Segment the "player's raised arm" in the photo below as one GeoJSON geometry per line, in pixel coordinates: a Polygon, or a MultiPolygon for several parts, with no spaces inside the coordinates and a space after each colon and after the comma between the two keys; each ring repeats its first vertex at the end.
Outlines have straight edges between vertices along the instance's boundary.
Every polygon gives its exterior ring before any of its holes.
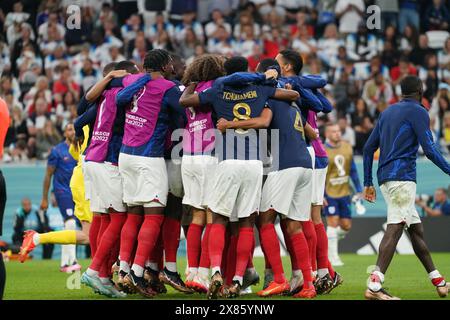
{"type": "Polygon", "coordinates": [[[274,93],[273,98],[281,100],[290,101],[294,101],[300,98],[300,94],[296,91],[288,89],[277,88],[274,93]]]}
{"type": "Polygon", "coordinates": [[[198,93],[194,92],[197,85],[197,83],[193,82],[188,85],[183,92],[181,96],[179,101],[180,105],[186,108],[189,107],[196,107],[201,105],[200,99],[198,93]]]}
{"type": "Polygon", "coordinates": [[[410,120],[414,131],[417,136],[419,144],[421,145],[424,152],[427,158],[429,159],[444,172],[448,175],[450,175],[450,165],[445,159],[440,152],[436,144],[433,140],[432,134],[430,128],[430,121],[428,113],[425,109],[420,109],[420,111],[412,114],[410,120]]]}
{"type": "Polygon", "coordinates": [[[133,96],[151,80],[151,76],[149,74],[145,74],[133,83],[124,88],[117,94],[116,99],[116,105],[119,107],[123,107],[132,102],[133,96]]]}
{"type": "Polygon", "coordinates": [[[228,129],[258,129],[270,127],[269,126],[272,119],[272,111],[267,107],[263,109],[263,110],[260,116],[258,117],[245,120],[235,121],[230,121],[220,118],[217,123],[217,129],[224,133],[228,129]]]}
{"type": "Polygon", "coordinates": [[[127,71],[123,70],[114,70],[110,72],[109,72],[103,79],[98,82],[87,92],[86,96],[86,100],[89,102],[93,102],[99,98],[102,93],[106,88],[112,79],[116,78],[120,78],[125,76],[129,74],[127,71]]]}

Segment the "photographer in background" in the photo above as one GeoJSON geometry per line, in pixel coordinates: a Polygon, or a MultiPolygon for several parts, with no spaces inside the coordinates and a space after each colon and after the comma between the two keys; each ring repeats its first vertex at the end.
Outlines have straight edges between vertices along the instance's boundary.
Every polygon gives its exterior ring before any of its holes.
{"type": "Polygon", "coordinates": [[[422,208],[426,216],[434,217],[439,216],[450,216],[450,203],[448,197],[444,188],[440,188],[435,191],[434,200],[430,206],[431,203],[420,197],[416,199],[416,205],[422,208]]]}

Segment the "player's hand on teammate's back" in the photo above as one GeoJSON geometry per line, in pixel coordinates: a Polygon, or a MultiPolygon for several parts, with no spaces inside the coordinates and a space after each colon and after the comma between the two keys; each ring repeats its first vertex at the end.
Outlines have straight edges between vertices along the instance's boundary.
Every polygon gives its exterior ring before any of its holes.
{"type": "Polygon", "coordinates": [[[220,118],[217,122],[216,126],[218,130],[222,132],[223,133],[229,128],[228,125],[228,121],[226,119],[222,118],[220,118]]]}
{"type": "Polygon", "coordinates": [[[292,84],[288,83],[285,84],[285,89],[292,90],[293,87],[292,84]]]}
{"type": "Polygon", "coordinates": [[[375,203],[376,199],[376,192],[375,187],[371,186],[365,187],[364,188],[364,199],[369,202],[374,203],[375,203]]]}
{"type": "Polygon", "coordinates": [[[45,210],[49,209],[48,208],[48,199],[43,198],[41,201],[40,209],[45,210]]]}
{"type": "Polygon", "coordinates": [[[274,69],[270,69],[266,71],[265,74],[267,80],[274,79],[276,79],[278,76],[278,72],[274,69]]]}

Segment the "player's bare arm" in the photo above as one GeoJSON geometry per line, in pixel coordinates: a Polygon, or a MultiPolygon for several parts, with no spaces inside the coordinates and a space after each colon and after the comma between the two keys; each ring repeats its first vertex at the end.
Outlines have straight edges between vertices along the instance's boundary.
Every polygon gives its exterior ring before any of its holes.
{"type": "Polygon", "coordinates": [[[180,105],[184,107],[193,107],[200,106],[200,101],[199,97],[197,93],[195,93],[195,90],[197,83],[193,82],[191,82],[185,89],[181,97],[180,98],[180,105]]]}
{"type": "Polygon", "coordinates": [[[100,97],[100,96],[112,79],[117,78],[123,77],[129,74],[127,71],[123,70],[114,70],[110,72],[103,78],[103,79],[98,82],[87,92],[86,96],[86,100],[90,102],[93,102],[100,97]]]}
{"type": "Polygon", "coordinates": [[[264,108],[264,109],[259,117],[254,118],[246,120],[236,121],[230,121],[223,119],[225,118],[220,118],[217,123],[217,129],[224,133],[228,129],[257,129],[266,128],[269,126],[272,119],[272,111],[268,108],[264,108]]]}
{"type": "Polygon", "coordinates": [[[304,127],[305,131],[305,135],[308,139],[312,140],[316,140],[319,136],[313,128],[307,123],[306,123],[304,127]]]}
{"type": "Polygon", "coordinates": [[[273,98],[281,100],[290,101],[295,101],[300,98],[300,96],[298,92],[293,90],[278,88],[277,88],[273,97],[273,98]]]}
{"type": "Polygon", "coordinates": [[[54,173],[56,168],[52,166],[47,166],[46,172],[43,185],[43,194],[40,207],[42,210],[46,210],[48,207],[48,195],[50,187],[51,179],[54,173]]]}

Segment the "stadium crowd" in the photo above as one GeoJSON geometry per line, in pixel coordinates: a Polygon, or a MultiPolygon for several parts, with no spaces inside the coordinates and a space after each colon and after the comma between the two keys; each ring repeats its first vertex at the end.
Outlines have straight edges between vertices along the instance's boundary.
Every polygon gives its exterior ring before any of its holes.
{"type": "Polygon", "coordinates": [[[432,129],[444,152],[450,151],[450,74],[449,1],[381,0],[370,1],[356,0],[133,0],[50,0],[32,1],[2,0],[0,4],[0,95],[7,102],[12,120],[4,143],[5,153],[3,161],[7,162],[34,159],[46,159],[51,148],[61,141],[64,125],[75,120],[78,101],[88,88],[102,77],[101,70],[108,63],[131,58],[141,68],[145,53],[152,48],[163,48],[177,54],[189,64],[196,56],[206,52],[228,56],[241,55],[247,58],[252,72],[262,58],[273,57],[281,50],[290,47],[300,52],[305,62],[303,74],[319,74],[327,79],[326,94],[335,111],[319,120],[322,127],[329,119],[338,121],[343,135],[353,146],[356,154],[360,154],[379,114],[390,104],[398,100],[400,93],[400,82],[407,74],[418,74],[426,86],[423,103],[430,111],[432,129]],[[374,4],[381,8],[381,29],[369,30],[366,24],[367,7],[374,4]],[[76,22],[80,18],[79,28],[68,21],[76,22]],[[79,11],[68,6],[78,5],[79,11]]]}

